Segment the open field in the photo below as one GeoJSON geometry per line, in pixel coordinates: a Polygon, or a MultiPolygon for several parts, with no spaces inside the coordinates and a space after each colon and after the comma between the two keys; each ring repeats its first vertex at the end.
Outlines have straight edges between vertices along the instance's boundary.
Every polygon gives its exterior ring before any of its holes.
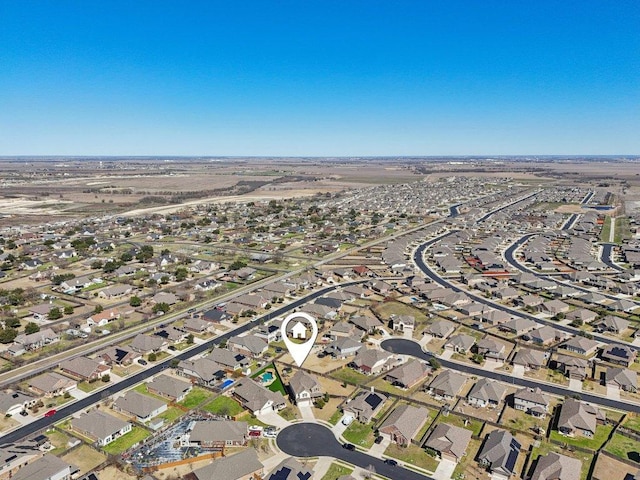
{"type": "Polygon", "coordinates": [[[103,454],[86,445],[83,445],[60,457],[65,461],[78,467],[82,473],[86,473],[92,470],[105,461],[107,457],[103,454]]]}

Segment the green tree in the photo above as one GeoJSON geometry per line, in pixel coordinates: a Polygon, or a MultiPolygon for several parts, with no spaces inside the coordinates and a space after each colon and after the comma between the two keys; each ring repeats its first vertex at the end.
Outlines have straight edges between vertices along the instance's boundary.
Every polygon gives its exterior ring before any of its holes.
{"type": "Polygon", "coordinates": [[[133,255],[129,252],[125,252],[120,256],[120,260],[125,263],[133,260],[133,255]]]}
{"type": "Polygon", "coordinates": [[[0,343],[7,344],[13,342],[17,335],[18,335],[18,331],[16,329],[12,328],[3,328],[5,329],[0,329],[0,343]]]}
{"type": "Polygon", "coordinates": [[[117,262],[111,261],[109,261],[105,263],[103,267],[103,271],[106,273],[111,273],[115,271],[119,266],[117,262]]]}
{"type": "Polygon", "coordinates": [[[48,316],[49,320],[56,320],[62,318],[62,313],[59,307],[54,307],[50,309],[48,316]]]}
{"type": "Polygon", "coordinates": [[[433,357],[429,359],[429,364],[433,370],[438,370],[441,366],[440,362],[435,358],[433,357]]]}
{"type": "Polygon", "coordinates": [[[170,310],[170,306],[165,302],[161,302],[154,305],[152,309],[152,312],[158,314],[156,313],[162,312],[166,314],[170,310]]]}
{"type": "Polygon", "coordinates": [[[40,330],[40,326],[33,322],[29,322],[25,327],[24,332],[28,335],[39,332],[40,330]]]}
{"type": "Polygon", "coordinates": [[[137,296],[132,296],[129,301],[131,307],[138,307],[142,304],[142,300],[137,296]]]}
{"type": "Polygon", "coordinates": [[[104,267],[104,263],[100,260],[96,260],[91,263],[91,268],[94,269],[101,269],[104,267]]]}
{"type": "Polygon", "coordinates": [[[3,319],[6,328],[19,328],[21,324],[20,320],[15,316],[10,316],[3,319]]]}
{"type": "Polygon", "coordinates": [[[74,310],[73,306],[69,305],[68,305],[66,306],[65,306],[63,311],[65,315],[69,315],[73,314],[74,310]]]}
{"type": "Polygon", "coordinates": [[[148,361],[151,362],[155,362],[157,360],[157,356],[156,353],[152,352],[148,354],[148,361]]]}
{"type": "Polygon", "coordinates": [[[247,266],[247,262],[240,259],[236,259],[229,267],[229,270],[238,270],[247,266]]]}
{"type": "Polygon", "coordinates": [[[104,309],[104,307],[103,306],[98,304],[98,305],[95,306],[94,311],[93,313],[96,314],[101,313],[104,309]]]}
{"type": "Polygon", "coordinates": [[[144,245],[136,255],[136,259],[143,262],[148,260],[152,258],[154,254],[153,246],[149,245],[144,245]]]}
{"type": "Polygon", "coordinates": [[[194,335],[190,333],[186,338],[186,343],[190,345],[192,345],[194,342],[194,335]]]}
{"type": "Polygon", "coordinates": [[[106,374],[102,376],[101,379],[103,383],[107,383],[110,382],[111,379],[109,374],[106,374]]]}
{"type": "Polygon", "coordinates": [[[187,278],[188,274],[188,273],[187,269],[183,267],[180,267],[176,269],[175,274],[176,281],[180,282],[185,280],[187,278]]]}

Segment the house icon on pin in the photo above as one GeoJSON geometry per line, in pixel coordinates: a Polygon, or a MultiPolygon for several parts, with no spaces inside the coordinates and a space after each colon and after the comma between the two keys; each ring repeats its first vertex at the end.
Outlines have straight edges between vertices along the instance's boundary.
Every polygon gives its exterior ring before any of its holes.
{"type": "Polygon", "coordinates": [[[306,337],[306,330],[307,330],[306,326],[302,323],[298,321],[292,328],[293,338],[296,339],[305,339],[306,337]]]}

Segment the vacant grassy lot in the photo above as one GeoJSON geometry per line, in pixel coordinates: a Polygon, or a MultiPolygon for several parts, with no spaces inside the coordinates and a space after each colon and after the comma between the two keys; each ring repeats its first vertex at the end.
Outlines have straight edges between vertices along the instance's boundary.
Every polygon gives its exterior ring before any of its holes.
{"type": "Polygon", "coordinates": [[[106,386],[109,382],[103,382],[100,380],[90,383],[85,381],[78,383],[78,389],[82,390],[83,392],[88,393],[92,392],[99,388],[106,386]]]}
{"type": "Polygon", "coordinates": [[[631,429],[637,432],[640,432],[640,416],[631,416],[631,414],[628,414],[623,424],[625,428],[631,429]]]}
{"type": "Polygon", "coordinates": [[[193,387],[192,391],[178,404],[188,409],[192,409],[200,405],[213,395],[210,392],[202,388],[198,387],[193,387]]]}
{"type": "Polygon", "coordinates": [[[214,414],[222,415],[235,416],[241,413],[243,410],[239,403],[229,397],[221,395],[217,397],[212,401],[204,406],[203,409],[210,412],[214,414]]]}
{"type": "Polygon", "coordinates": [[[120,437],[103,448],[106,453],[113,454],[119,454],[127,450],[136,444],[140,442],[149,436],[150,436],[150,432],[138,426],[134,426],[130,432],[120,437]]]}
{"type": "Polygon", "coordinates": [[[372,447],[374,440],[373,424],[362,424],[359,422],[354,420],[343,433],[343,437],[349,442],[355,445],[367,448],[372,447]]]}
{"type": "Polygon", "coordinates": [[[410,305],[394,301],[389,302],[382,302],[372,307],[372,309],[379,317],[385,321],[390,319],[391,315],[409,315],[413,316],[418,324],[425,324],[427,317],[424,312],[410,305]]]}
{"type": "Polygon", "coordinates": [[[349,383],[355,385],[362,385],[366,383],[370,378],[367,376],[347,367],[345,367],[330,374],[330,376],[344,382],[349,383]]]}
{"type": "Polygon", "coordinates": [[[321,480],[336,480],[340,477],[350,475],[353,471],[353,469],[346,467],[334,462],[330,466],[326,473],[321,480]]]}
{"type": "Polygon", "coordinates": [[[64,461],[77,466],[83,474],[92,470],[106,460],[106,456],[86,445],[83,445],[61,457],[64,461]]]}
{"type": "Polygon", "coordinates": [[[385,452],[386,455],[415,466],[422,468],[431,472],[435,471],[439,463],[437,459],[429,455],[419,447],[412,444],[407,447],[399,447],[398,445],[391,443],[385,452]]]}

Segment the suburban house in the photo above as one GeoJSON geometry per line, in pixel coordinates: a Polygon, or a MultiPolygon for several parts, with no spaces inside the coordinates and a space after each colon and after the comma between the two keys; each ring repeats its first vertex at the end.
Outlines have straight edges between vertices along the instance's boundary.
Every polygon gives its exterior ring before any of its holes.
{"type": "Polygon", "coordinates": [[[60,365],[60,369],[65,373],[77,379],[84,381],[93,381],[101,378],[105,375],[110,374],[111,368],[104,364],[95,360],[85,357],[77,357],[72,359],[64,360],[60,365]]]}
{"type": "Polygon", "coordinates": [[[154,335],[138,334],[130,344],[131,349],[141,354],[146,354],[154,352],[158,352],[167,343],[164,338],[154,335]]]}
{"type": "Polygon", "coordinates": [[[38,394],[49,398],[62,395],[74,389],[77,385],[76,381],[55,372],[46,372],[29,380],[29,388],[38,394]]]}
{"type": "Polygon", "coordinates": [[[43,303],[45,304],[40,304],[32,306],[27,309],[29,313],[33,316],[34,320],[41,321],[48,320],[48,316],[50,311],[55,305],[48,303],[43,303]]]}
{"type": "Polygon", "coordinates": [[[588,324],[592,322],[597,319],[598,315],[597,313],[591,310],[583,308],[579,308],[566,314],[566,318],[571,321],[580,324],[588,324]]]}
{"type": "Polygon", "coordinates": [[[488,469],[492,476],[495,480],[503,479],[505,480],[516,474],[515,468],[517,459],[522,445],[516,440],[510,432],[502,430],[493,430],[487,437],[477,457],[480,464],[488,469]]]}
{"type": "Polygon", "coordinates": [[[587,360],[567,355],[558,355],[555,361],[557,369],[561,371],[566,376],[571,379],[576,379],[582,381],[586,380],[589,363],[587,360]]]}
{"type": "Polygon", "coordinates": [[[312,406],[314,400],[323,396],[324,394],[323,390],[317,378],[317,377],[302,370],[298,370],[291,378],[289,383],[289,387],[291,394],[295,401],[296,405],[301,406],[312,406]]]}
{"type": "Polygon", "coordinates": [[[601,320],[595,323],[594,324],[595,329],[600,332],[608,332],[616,334],[623,332],[629,328],[630,322],[620,317],[615,316],[611,315],[607,315],[601,320]]]}
{"type": "Polygon", "coordinates": [[[412,359],[406,363],[399,366],[390,371],[385,375],[384,379],[388,382],[397,387],[408,389],[412,387],[427,377],[432,370],[430,366],[416,359],[412,359]]]}
{"type": "Polygon", "coordinates": [[[354,368],[368,375],[372,374],[376,375],[391,368],[396,362],[392,354],[383,350],[375,349],[360,349],[357,354],[356,357],[349,365],[354,368]]]}
{"type": "Polygon", "coordinates": [[[13,416],[31,407],[37,403],[38,399],[29,395],[16,391],[2,391],[0,394],[0,414],[13,416]]]}
{"type": "Polygon", "coordinates": [[[255,333],[255,336],[263,339],[268,343],[279,341],[281,338],[281,327],[280,322],[274,322],[268,325],[260,325],[255,333]]]}
{"type": "Polygon", "coordinates": [[[228,313],[224,310],[220,308],[215,308],[205,311],[202,318],[206,321],[215,323],[219,323],[223,321],[232,319],[232,315],[228,313]]]}
{"type": "Polygon", "coordinates": [[[513,396],[514,406],[515,409],[523,411],[533,416],[540,418],[544,418],[549,411],[550,399],[545,395],[542,392],[539,388],[532,389],[528,388],[523,388],[523,389],[516,391],[513,396]]]}
{"type": "Polygon", "coordinates": [[[602,359],[608,362],[627,367],[630,367],[633,362],[634,364],[636,357],[636,351],[628,346],[620,344],[607,344],[601,354],[602,359]]]}
{"type": "Polygon", "coordinates": [[[556,299],[557,300],[551,300],[542,304],[541,307],[541,311],[550,315],[555,316],[559,314],[567,314],[570,310],[570,306],[566,303],[556,299]]]}
{"type": "Polygon", "coordinates": [[[581,477],[582,463],[580,460],[553,452],[538,457],[538,458],[531,480],[579,480],[581,477]]]}
{"type": "Polygon", "coordinates": [[[437,338],[446,338],[450,336],[455,330],[457,325],[451,321],[445,320],[437,320],[431,324],[425,329],[424,333],[429,334],[437,338]]]}
{"type": "Polygon", "coordinates": [[[530,370],[537,370],[546,365],[548,352],[527,348],[522,348],[514,355],[512,362],[513,365],[519,365],[524,367],[525,371],[530,370]]]}
{"type": "Polygon", "coordinates": [[[192,391],[192,383],[175,378],[165,374],[161,374],[146,384],[149,392],[150,393],[166,398],[173,402],[180,402],[192,391]]]}
{"type": "Polygon", "coordinates": [[[364,336],[365,332],[357,328],[354,324],[343,321],[337,323],[330,328],[328,332],[326,332],[324,336],[329,338],[331,340],[335,340],[341,337],[347,337],[360,340],[364,336]]]}
{"type": "Polygon", "coordinates": [[[497,407],[504,398],[507,388],[497,381],[482,378],[473,386],[467,397],[467,402],[472,405],[478,407],[497,407]]]}
{"type": "Polygon", "coordinates": [[[548,325],[544,325],[526,334],[526,337],[536,344],[544,346],[550,345],[565,338],[563,333],[556,329],[548,325]]]}
{"type": "Polygon", "coordinates": [[[367,334],[371,334],[383,326],[382,322],[378,318],[371,316],[364,315],[366,316],[357,316],[349,318],[349,322],[353,324],[358,328],[367,334]]]}
{"type": "Polygon", "coordinates": [[[130,365],[142,357],[141,355],[130,348],[126,346],[112,345],[97,353],[96,360],[101,361],[110,366],[116,365],[125,366],[130,365]]]}
{"type": "Polygon", "coordinates": [[[566,399],[561,408],[558,420],[558,430],[562,435],[573,436],[580,435],[586,437],[591,438],[595,435],[597,424],[603,424],[606,420],[605,413],[593,405],[571,398],[566,399]]]}
{"type": "Polygon", "coordinates": [[[227,348],[232,352],[238,353],[250,357],[258,357],[266,353],[269,344],[262,338],[252,334],[244,336],[235,336],[228,339],[227,348]]]}
{"type": "MultiPolygon", "coordinates": [[[[292,457],[287,457],[274,468],[269,476],[267,476],[265,480],[311,480],[313,477],[313,471],[292,457]]],[[[349,478],[342,476],[339,480],[350,480],[349,478]]]]}
{"type": "Polygon", "coordinates": [[[472,432],[466,429],[443,423],[439,423],[432,431],[424,445],[424,447],[433,451],[439,455],[443,459],[447,459],[457,463],[461,460],[465,453],[472,436],[472,432]]]}
{"type": "Polygon", "coordinates": [[[249,365],[250,361],[247,357],[241,354],[233,352],[224,348],[214,348],[210,354],[206,358],[214,361],[230,371],[233,371],[241,369],[249,365]]]}
{"type": "Polygon", "coordinates": [[[66,462],[54,455],[50,454],[49,453],[24,466],[11,477],[12,480],[69,480],[73,477],[71,475],[76,471],[75,467],[66,462]]]}
{"type": "Polygon", "coordinates": [[[214,329],[210,323],[200,318],[186,318],[183,325],[184,330],[193,333],[200,334],[204,333],[208,331],[214,331],[214,329]]]}
{"type": "Polygon", "coordinates": [[[273,411],[277,411],[285,408],[286,404],[284,397],[280,394],[269,390],[250,379],[244,378],[237,383],[233,390],[233,396],[242,406],[253,414],[266,413],[273,411]]]}
{"type": "Polygon", "coordinates": [[[235,447],[247,445],[248,429],[248,422],[240,421],[225,420],[205,421],[199,420],[194,422],[192,429],[181,440],[181,446],[199,448],[206,450],[213,450],[222,451],[226,447],[235,447]]]}
{"type": "Polygon", "coordinates": [[[442,398],[446,400],[452,400],[456,398],[466,381],[468,377],[451,370],[444,370],[432,380],[427,390],[429,393],[437,398],[442,398]]]}
{"type": "Polygon", "coordinates": [[[363,391],[359,393],[343,407],[343,414],[349,414],[362,423],[367,424],[376,415],[380,412],[384,403],[388,397],[384,394],[373,391],[363,391]]]}
{"type": "Polygon", "coordinates": [[[502,331],[508,332],[513,334],[517,336],[523,335],[532,330],[536,328],[539,324],[527,318],[522,318],[518,317],[503,324],[498,328],[502,331]]]}
{"type": "Polygon", "coordinates": [[[392,325],[392,330],[399,332],[406,332],[412,334],[415,328],[415,317],[410,315],[394,315],[391,317],[392,325]]]}
{"type": "Polygon", "coordinates": [[[101,298],[107,299],[111,299],[120,297],[131,294],[134,288],[130,285],[124,284],[115,284],[117,285],[112,285],[100,291],[97,295],[101,298]]]}
{"type": "Polygon", "coordinates": [[[190,378],[191,381],[201,385],[209,386],[213,386],[226,377],[226,373],[224,367],[207,357],[203,358],[198,358],[194,360],[181,360],[176,368],[176,374],[190,378]]]}
{"type": "Polygon", "coordinates": [[[117,398],[112,407],[115,411],[131,417],[135,417],[139,422],[144,423],[148,421],[167,410],[167,404],[160,400],[150,396],[142,394],[134,390],[130,390],[123,396],[117,398]]]}
{"type": "Polygon", "coordinates": [[[92,410],[91,412],[82,414],[79,418],[75,418],[71,420],[71,425],[72,429],[96,442],[101,446],[107,445],[121,436],[130,432],[132,428],[132,424],[119,419],[100,410],[92,410]]]}
{"type": "Polygon", "coordinates": [[[614,367],[610,367],[606,369],[605,378],[605,382],[607,386],[614,386],[628,392],[637,392],[637,372],[626,368],[614,367]]]}
{"type": "Polygon", "coordinates": [[[378,429],[380,434],[389,436],[392,442],[402,446],[408,446],[422,428],[429,417],[429,411],[425,408],[405,404],[398,407],[389,415],[378,429]]]}
{"type": "Polygon", "coordinates": [[[330,355],[335,358],[344,359],[355,355],[360,349],[365,346],[361,343],[356,341],[350,338],[339,338],[327,345],[325,349],[325,353],[330,355]]]}
{"type": "Polygon", "coordinates": [[[487,358],[498,360],[504,360],[506,348],[505,344],[489,336],[487,336],[477,342],[476,346],[478,354],[482,355],[487,358]]]}
{"type": "Polygon", "coordinates": [[[87,318],[87,325],[92,326],[104,326],[113,321],[119,319],[121,315],[117,310],[112,308],[112,309],[103,310],[102,312],[93,314],[87,318]]]}
{"type": "Polygon", "coordinates": [[[563,344],[561,348],[565,348],[568,351],[589,357],[594,355],[598,346],[598,342],[595,341],[582,336],[575,336],[563,344]]]}
{"type": "Polygon", "coordinates": [[[213,479],[238,480],[249,480],[257,478],[262,478],[264,473],[264,467],[258,458],[257,451],[252,448],[247,448],[233,455],[220,458],[205,466],[196,470],[192,474],[196,480],[209,480],[213,479]]]}
{"type": "Polygon", "coordinates": [[[475,338],[469,335],[465,334],[458,334],[448,339],[444,345],[444,348],[463,355],[469,352],[473,346],[476,342],[475,338]]]}
{"type": "Polygon", "coordinates": [[[49,328],[44,329],[31,334],[21,334],[17,336],[14,341],[14,345],[19,346],[26,351],[36,350],[45,346],[59,341],[59,335],[49,328]]]}

